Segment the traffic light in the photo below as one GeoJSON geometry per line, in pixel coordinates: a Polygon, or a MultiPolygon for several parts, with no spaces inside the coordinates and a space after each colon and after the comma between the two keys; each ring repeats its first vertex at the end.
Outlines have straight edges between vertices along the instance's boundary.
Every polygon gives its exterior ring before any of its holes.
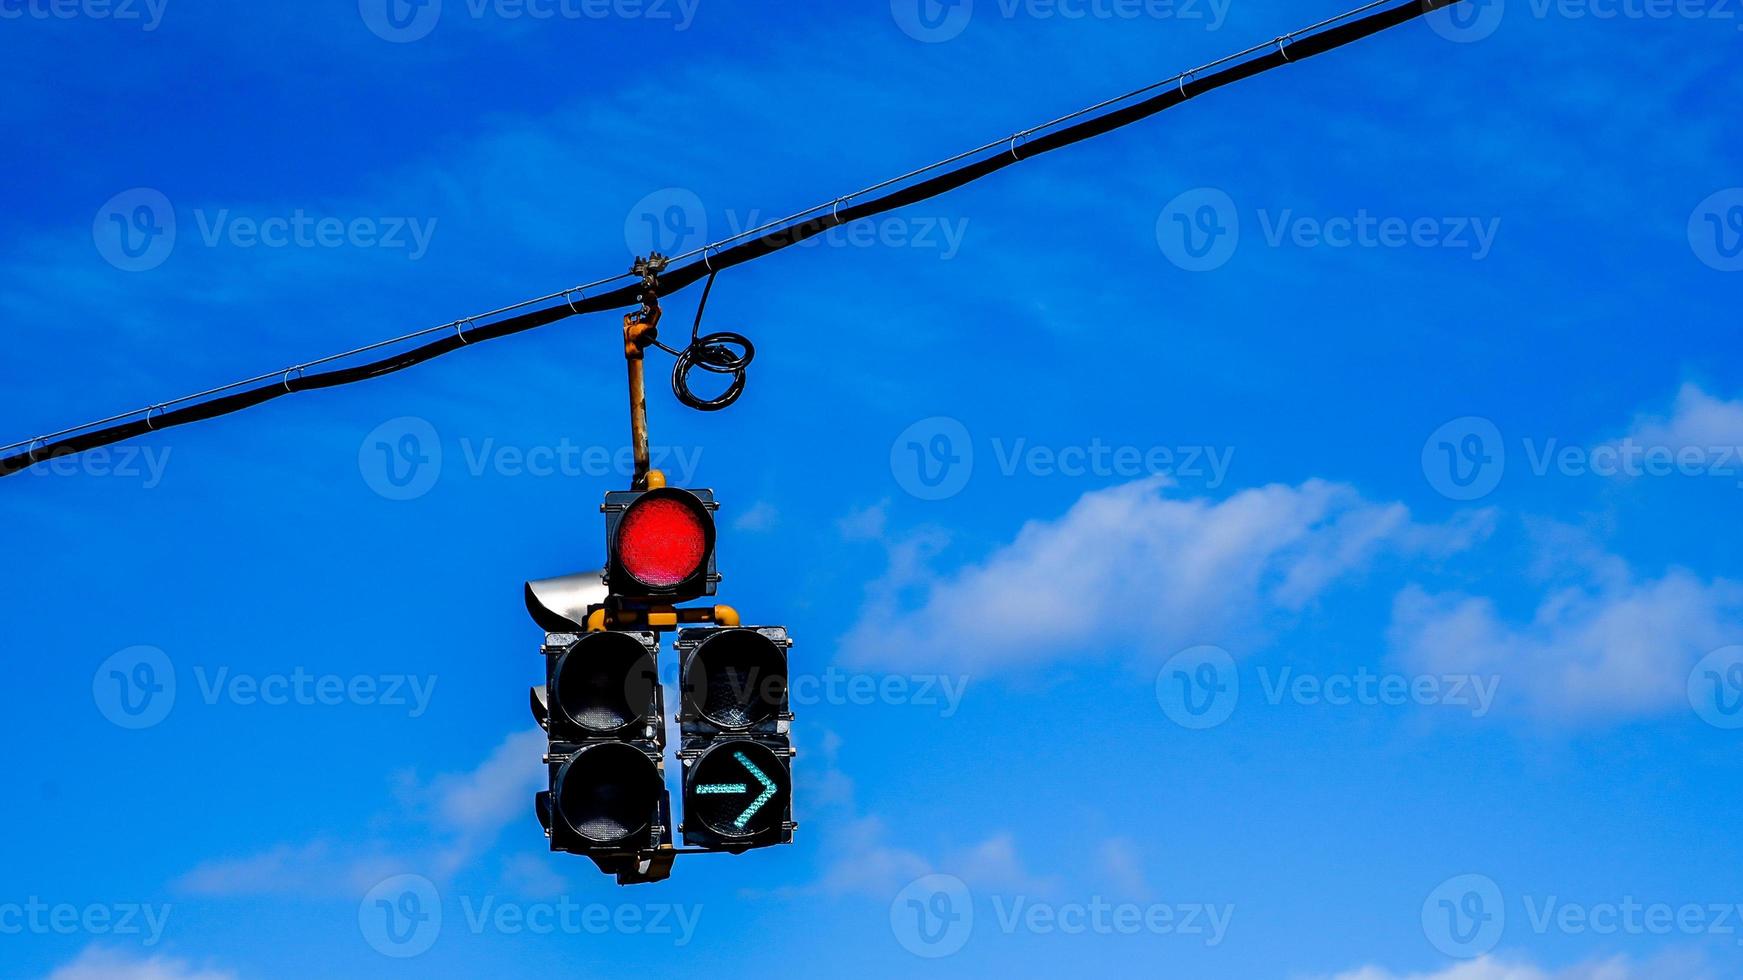
{"type": "Polygon", "coordinates": [[[544,647],[547,685],[533,689],[533,713],[547,733],[548,791],[538,794],[537,811],[554,851],[590,855],[604,870],[615,871],[646,853],[671,845],[670,805],[664,779],[663,696],[657,673],[658,634],[646,631],[548,633],[544,647]]]}
{"type": "Polygon", "coordinates": [[[668,878],[676,855],[701,851],[733,853],[793,841],[791,715],[787,687],[790,640],[784,627],[742,627],[736,610],[727,605],[677,606],[717,591],[713,492],[670,488],[655,469],[640,490],[608,492],[605,499],[607,557],[605,569],[526,583],[527,609],[545,632],[546,684],[532,691],[532,711],[546,732],[547,789],[537,794],[536,808],[553,850],[586,855],[622,885],[668,878]],[[675,847],[671,800],[664,781],[664,696],[657,672],[660,638],[676,630],[683,704],[679,711],[684,848],[675,847]]]}
{"type": "Polygon", "coordinates": [[[783,626],[680,629],[676,643],[683,696],[678,717],[683,741],[678,755],[683,766],[683,842],[710,850],[737,851],[791,842],[796,824],[792,822],[790,712],[788,685],[788,651],[792,644],[783,626]]]}
{"type": "Polygon", "coordinates": [[[716,571],[714,511],[718,509],[711,490],[690,490],[661,486],[648,490],[607,492],[602,509],[606,516],[608,562],[605,583],[612,597],[635,604],[672,604],[715,594],[719,576],[716,571]]]}

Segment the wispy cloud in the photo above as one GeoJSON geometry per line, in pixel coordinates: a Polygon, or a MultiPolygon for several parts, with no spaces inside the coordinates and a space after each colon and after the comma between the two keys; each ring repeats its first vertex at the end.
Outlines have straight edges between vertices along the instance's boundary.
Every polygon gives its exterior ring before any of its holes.
{"type": "Polygon", "coordinates": [[[1559,970],[1548,969],[1520,960],[1485,957],[1426,973],[1396,973],[1378,966],[1369,966],[1336,975],[1322,980],[1653,980],[1673,976],[1688,980],[1700,980],[1711,975],[1697,958],[1678,952],[1671,952],[1645,962],[1619,957],[1586,963],[1559,970]]]}
{"type": "Polygon", "coordinates": [[[1403,505],[1370,502],[1349,486],[1315,480],[1296,486],[1275,485],[1244,491],[1222,501],[1172,497],[1163,477],[1086,493],[1061,518],[1028,522],[1010,543],[954,573],[936,574],[930,566],[946,544],[940,532],[920,532],[891,544],[889,570],[871,586],[858,624],[843,641],[849,659],[891,667],[950,664],[978,670],[1030,665],[1082,653],[1085,623],[1134,633],[1142,655],[1171,651],[1190,644],[1253,639],[1256,624],[1305,609],[1339,582],[1357,575],[1383,554],[1447,553],[1468,547],[1489,531],[1489,513],[1472,513],[1446,525],[1416,524],[1403,505]]]}
{"type": "Polygon", "coordinates": [[[1743,583],[1706,578],[1675,568],[1656,578],[1641,578],[1619,557],[1569,543],[1566,530],[1541,535],[1537,563],[1541,568],[1574,569],[1575,582],[1559,582],[1538,596],[1530,618],[1510,618],[1502,612],[1503,598],[1455,593],[1436,594],[1413,584],[1396,597],[1390,631],[1393,648],[1404,663],[1417,671],[1497,674],[1501,679],[1501,703],[1522,706],[1541,717],[1567,720],[1643,716],[1685,706],[1689,670],[1708,652],[1743,640],[1743,583]]]}
{"type": "MultiPolygon", "coordinates": [[[[540,763],[544,733],[534,730],[509,735],[476,769],[442,775],[406,788],[407,818],[420,828],[416,843],[407,845],[405,836],[339,843],[326,839],[298,845],[283,844],[256,854],[206,861],[177,880],[177,887],[192,894],[211,896],[283,894],[302,895],[349,895],[408,868],[433,877],[448,877],[470,866],[494,844],[500,833],[518,817],[530,818],[530,799],[542,785],[544,770],[540,763]]],[[[504,879],[544,886],[523,871],[504,879]]]]}
{"type": "Polygon", "coordinates": [[[236,980],[238,974],[228,970],[199,968],[184,960],[160,956],[137,958],[122,952],[101,947],[88,947],[74,960],[49,974],[46,980],[236,980]]]}

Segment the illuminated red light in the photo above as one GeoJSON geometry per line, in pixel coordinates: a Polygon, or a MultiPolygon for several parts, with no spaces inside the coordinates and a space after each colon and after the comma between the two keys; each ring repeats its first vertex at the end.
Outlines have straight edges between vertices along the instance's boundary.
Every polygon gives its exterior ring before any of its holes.
{"type": "Polygon", "coordinates": [[[670,588],[691,579],[699,570],[706,557],[708,529],[703,515],[683,501],[667,497],[645,497],[627,510],[618,532],[619,559],[625,572],[644,585],[655,588],[670,588]]]}

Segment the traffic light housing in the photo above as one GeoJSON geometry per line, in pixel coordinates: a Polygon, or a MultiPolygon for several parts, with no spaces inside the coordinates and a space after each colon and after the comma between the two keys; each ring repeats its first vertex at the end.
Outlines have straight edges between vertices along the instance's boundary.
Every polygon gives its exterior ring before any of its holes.
{"type": "Polygon", "coordinates": [[[791,842],[793,838],[790,725],[792,720],[788,687],[789,638],[784,627],[688,628],[677,633],[682,701],[679,713],[684,813],[682,829],[684,844],[715,850],[737,851],[791,842]]]}
{"type": "Polygon", "coordinates": [[[689,490],[663,486],[641,491],[608,491],[602,509],[606,517],[607,551],[606,585],[612,597],[633,604],[672,604],[715,594],[720,577],[716,569],[714,512],[719,508],[710,490],[689,490]]]}
{"type": "Polygon", "coordinates": [[[636,856],[671,844],[670,800],[665,785],[663,755],[665,749],[663,695],[657,672],[658,635],[647,631],[547,633],[544,649],[547,685],[533,689],[533,713],[547,733],[548,790],[537,795],[536,809],[554,851],[591,855],[606,870],[636,856]]]}

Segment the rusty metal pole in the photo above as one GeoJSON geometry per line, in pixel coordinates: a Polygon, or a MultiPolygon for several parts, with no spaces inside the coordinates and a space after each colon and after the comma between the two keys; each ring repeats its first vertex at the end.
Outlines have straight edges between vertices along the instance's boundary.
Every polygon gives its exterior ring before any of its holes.
{"type": "Polygon", "coordinates": [[[644,351],[655,342],[660,314],[657,277],[665,268],[666,260],[655,252],[648,260],[637,260],[634,270],[643,279],[642,309],[624,316],[624,347],[628,370],[632,443],[634,458],[634,471],[631,490],[646,490],[651,467],[648,440],[645,389],[644,351]]]}
{"type": "Polygon", "coordinates": [[[640,490],[646,489],[647,474],[650,468],[646,412],[644,357],[641,337],[647,325],[637,320],[635,314],[625,315],[625,352],[628,368],[628,377],[632,442],[634,457],[634,472],[631,489],[640,490]]]}

